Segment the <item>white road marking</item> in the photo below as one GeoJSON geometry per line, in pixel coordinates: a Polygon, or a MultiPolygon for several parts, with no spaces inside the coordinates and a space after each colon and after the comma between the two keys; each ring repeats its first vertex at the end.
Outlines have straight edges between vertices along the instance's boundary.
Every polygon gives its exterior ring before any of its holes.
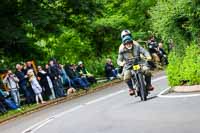
{"type": "Polygon", "coordinates": [[[83,105],[77,105],[79,106],[75,106],[75,107],[61,113],[54,116],[56,118],[58,118],[68,113],[70,113],[80,109],[81,108],[85,106],[83,105]]]}
{"type": "Polygon", "coordinates": [[[75,106],[75,107],[63,112],[48,118],[43,121],[39,122],[35,124],[29,128],[23,131],[22,133],[34,133],[35,132],[42,127],[49,123],[55,119],[60,117],[68,113],[70,113],[79,109],[83,107],[83,105],[77,105],[79,106],[75,106]]]}
{"type": "Polygon", "coordinates": [[[167,88],[158,94],[157,96],[161,98],[182,98],[193,97],[200,96],[200,94],[191,94],[177,95],[162,95],[165,94],[168,90],[169,92],[170,87],[168,88],[167,88]]]}
{"type": "Polygon", "coordinates": [[[33,130],[41,125],[43,125],[43,123],[45,123],[49,121],[50,119],[51,121],[51,117],[47,119],[46,119],[35,124],[23,131],[22,133],[33,133],[33,130]]]}
{"type": "Polygon", "coordinates": [[[112,93],[106,96],[98,98],[98,99],[93,100],[86,103],[84,104],[88,105],[101,101],[109,98],[120,94],[125,92],[125,90],[120,90],[122,91],[118,91],[114,93],[112,93]]]}
{"type": "MultiPolygon", "coordinates": [[[[103,100],[105,100],[112,97],[120,94],[126,92],[126,90],[124,89],[119,91],[118,91],[105,96],[99,98],[88,102],[84,104],[76,106],[66,111],[62,112],[58,114],[48,118],[43,121],[39,122],[28,128],[23,131],[22,133],[34,133],[39,129],[51,122],[57,118],[58,118],[64,115],[75,111],[81,109],[79,108],[83,108],[85,106],[99,102],[103,100]]],[[[156,82],[158,81],[166,78],[166,76],[162,76],[158,78],[152,80],[152,82],[156,82]]]]}

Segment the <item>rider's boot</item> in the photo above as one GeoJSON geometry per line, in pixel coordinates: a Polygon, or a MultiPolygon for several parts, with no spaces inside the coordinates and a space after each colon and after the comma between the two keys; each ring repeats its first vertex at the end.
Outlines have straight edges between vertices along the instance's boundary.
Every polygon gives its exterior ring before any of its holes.
{"type": "Polygon", "coordinates": [[[151,75],[145,75],[146,86],[148,91],[153,91],[154,89],[154,88],[151,83],[151,75]]]}
{"type": "Polygon", "coordinates": [[[153,91],[154,89],[155,88],[151,85],[147,85],[147,90],[149,91],[153,91]]]}

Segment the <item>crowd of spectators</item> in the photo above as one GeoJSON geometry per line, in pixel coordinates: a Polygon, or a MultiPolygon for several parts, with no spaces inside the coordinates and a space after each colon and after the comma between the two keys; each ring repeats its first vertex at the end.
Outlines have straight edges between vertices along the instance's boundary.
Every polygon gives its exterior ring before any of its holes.
{"type": "Polygon", "coordinates": [[[80,61],[76,64],[72,64],[64,65],[58,63],[55,59],[51,59],[43,68],[41,65],[36,66],[30,61],[24,63],[16,64],[15,68],[17,68],[15,72],[11,70],[6,70],[2,79],[0,90],[0,114],[6,113],[8,109],[20,109],[21,105],[28,104],[34,104],[32,103],[42,104],[46,103],[46,101],[62,97],[64,97],[82,89],[88,91],[91,85],[97,83],[97,81],[93,74],[92,74],[87,70],[82,61],[80,61]],[[7,91],[3,89],[6,85],[7,91]]]}

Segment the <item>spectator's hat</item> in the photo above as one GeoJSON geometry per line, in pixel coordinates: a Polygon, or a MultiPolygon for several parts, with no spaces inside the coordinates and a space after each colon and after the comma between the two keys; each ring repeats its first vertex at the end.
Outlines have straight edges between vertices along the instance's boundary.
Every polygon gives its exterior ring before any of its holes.
{"type": "Polygon", "coordinates": [[[78,64],[79,65],[83,64],[83,62],[81,61],[79,61],[78,64]]]}

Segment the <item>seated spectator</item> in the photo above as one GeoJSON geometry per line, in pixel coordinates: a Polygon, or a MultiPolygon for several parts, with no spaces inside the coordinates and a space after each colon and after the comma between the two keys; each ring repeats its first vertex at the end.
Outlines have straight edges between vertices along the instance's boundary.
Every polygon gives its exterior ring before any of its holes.
{"type": "Polygon", "coordinates": [[[59,68],[60,70],[61,76],[63,83],[64,86],[67,87],[67,95],[75,92],[76,90],[73,86],[74,83],[73,82],[69,77],[66,72],[63,65],[59,64],[59,68]]]}
{"type": "Polygon", "coordinates": [[[11,70],[8,70],[7,74],[6,75],[3,80],[3,83],[7,85],[10,91],[12,99],[13,99],[15,103],[19,108],[20,104],[20,99],[19,88],[18,84],[19,80],[15,74],[13,74],[11,70]]]}
{"type": "Polygon", "coordinates": [[[81,76],[87,77],[85,78],[92,84],[97,82],[95,78],[92,74],[88,72],[84,65],[82,61],[79,61],[78,64],[77,70],[81,76]]]}
{"type": "Polygon", "coordinates": [[[39,83],[36,78],[32,69],[29,69],[27,72],[29,79],[29,81],[33,90],[35,94],[35,99],[37,104],[39,104],[39,100],[42,102],[40,103],[45,103],[43,100],[42,93],[42,89],[39,83]]]}
{"type": "Polygon", "coordinates": [[[5,96],[5,95],[1,88],[0,89],[0,113],[3,114],[7,113],[7,110],[4,104],[5,96]]]}
{"type": "Polygon", "coordinates": [[[63,65],[59,64],[59,69],[60,71],[63,84],[65,86],[68,88],[71,88],[73,83],[72,82],[72,81],[67,74],[65,70],[63,65]]]}
{"type": "Polygon", "coordinates": [[[9,92],[7,93],[3,92],[0,87],[0,98],[1,106],[2,110],[1,108],[2,113],[6,113],[8,111],[5,109],[11,109],[15,110],[16,109],[20,110],[19,107],[15,104],[16,103],[12,101],[8,96],[9,96],[9,92]]]}
{"type": "Polygon", "coordinates": [[[114,66],[111,59],[108,58],[106,62],[105,69],[106,78],[109,80],[112,80],[117,77],[118,71],[114,66]]]}
{"type": "Polygon", "coordinates": [[[78,72],[77,73],[76,66],[74,65],[69,65],[66,69],[66,71],[71,80],[73,81],[75,88],[82,88],[87,90],[89,88],[89,84],[86,78],[82,77],[81,78],[78,72]]]}
{"type": "Polygon", "coordinates": [[[43,95],[46,100],[52,99],[51,98],[53,94],[52,93],[53,89],[52,91],[51,88],[54,89],[51,87],[50,86],[48,82],[48,77],[47,72],[44,71],[41,66],[38,66],[38,75],[37,73],[38,79],[40,84],[43,89],[43,95]]]}

